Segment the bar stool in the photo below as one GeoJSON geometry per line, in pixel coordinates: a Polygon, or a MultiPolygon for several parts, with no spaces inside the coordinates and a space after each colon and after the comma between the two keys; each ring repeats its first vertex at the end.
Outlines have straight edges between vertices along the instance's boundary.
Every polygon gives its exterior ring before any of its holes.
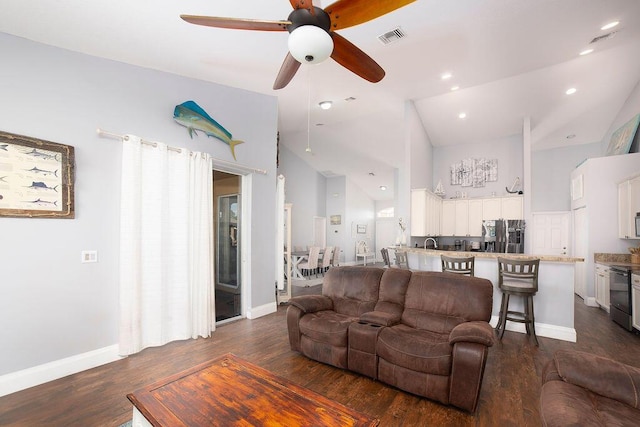
{"type": "Polygon", "coordinates": [[[395,254],[395,265],[400,268],[409,269],[407,253],[406,251],[401,251],[397,250],[395,254]]]}
{"type": "Polygon", "coordinates": [[[501,340],[506,328],[506,321],[513,321],[525,324],[527,335],[533,335],[536,346],[538,346],[538,341],[535,332],[535,322],[533,302],[533,296],[538,292],[538,283],[539,259],[525,260],[520,260],[498,257],[499,277],[499,281],[498,285],[502,293],[501,305],[499,319],[496,330],[501,340]],[[508,309],[510,296],[522,296],[524,299],[524,312],[512,311],[508,309]]]}
{"type": "Polygon", "coordinates": [[[442,271],[465,275],[474,276],[474,257],[452,257],[441,255],[442,271]]]}

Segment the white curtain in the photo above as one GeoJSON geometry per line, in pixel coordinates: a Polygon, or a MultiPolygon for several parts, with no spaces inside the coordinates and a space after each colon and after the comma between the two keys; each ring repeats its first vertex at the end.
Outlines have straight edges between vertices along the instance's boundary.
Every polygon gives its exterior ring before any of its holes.
{"type": "Polygon", "coordinates": [[[147,347],[163,345],[174,340],[209,336],[215,325],[213,282],[213,183],[212,160],[208,154],[171,150],[164,144],[158,143],[154,146],[142,143],[139,137],[128,135],[123,142],[121,185],[120,256],[120,355],[134,354],[147,347]]]}

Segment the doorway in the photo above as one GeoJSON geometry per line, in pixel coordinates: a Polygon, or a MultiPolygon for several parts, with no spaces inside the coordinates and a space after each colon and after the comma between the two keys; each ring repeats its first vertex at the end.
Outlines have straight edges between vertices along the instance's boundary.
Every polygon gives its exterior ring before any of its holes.
{"type": "Polygon", "coordinates": [[[241,229],[241,176],[219,171],[214,171],[213,185],[214,199],[214,234],[215,256],[215,305],[216,323],[238,317],[242,315],[242,281],[240,264],[242,247],[240,243],[241,229]]]}

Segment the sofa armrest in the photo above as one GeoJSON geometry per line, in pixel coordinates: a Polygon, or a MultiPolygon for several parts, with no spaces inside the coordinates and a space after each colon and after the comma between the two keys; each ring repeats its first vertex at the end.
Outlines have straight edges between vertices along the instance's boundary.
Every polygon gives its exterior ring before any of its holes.
{"type": "Polygon", "coordinates": [[[401,318],[400,314],[395,314],[379,311],[372,311],[363,314],[360,316],[360,320],[369,323],[381,326],[392,326],[399,323],[401,318]]]}
{"type": "Polygon", "coordinates": [[[555,369],[562,380],[589,390],[597,394],[622,402],[640,410],[640,398],[638,394],[640,387],[640,368],[633,367],[608,358],[582,352],[565,350],[560,350],[555,353],[554,358],[555,369]]]}
{"type": "Polygon", "coordinates": [[[472,321],[468,322],[462,323],[453,328],[449,336],[449,343],[452,345],[459,342],[467,342],[478,343],[489,347],[494,344],[494,331],[488,322],[480,321],[472,321]]]}
{"type": "Polygon", "coordinates": [[[289,304],[298,308],[304,313],[312,313],[325,310],[329,310],[333,309],[333,301],[329,297],[322,295],[306,295],[294,297],[289,300],[289,304]]]}

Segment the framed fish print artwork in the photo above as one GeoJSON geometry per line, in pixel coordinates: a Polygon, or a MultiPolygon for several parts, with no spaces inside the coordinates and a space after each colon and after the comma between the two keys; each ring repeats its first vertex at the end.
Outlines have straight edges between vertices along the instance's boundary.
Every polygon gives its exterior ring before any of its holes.
{"type": "Polygon", "coordinates": [[[74,147],[33,138],[4,132],[0,132],[0,216],[9,217],[54,218],[74,218],[74,147]]]}

